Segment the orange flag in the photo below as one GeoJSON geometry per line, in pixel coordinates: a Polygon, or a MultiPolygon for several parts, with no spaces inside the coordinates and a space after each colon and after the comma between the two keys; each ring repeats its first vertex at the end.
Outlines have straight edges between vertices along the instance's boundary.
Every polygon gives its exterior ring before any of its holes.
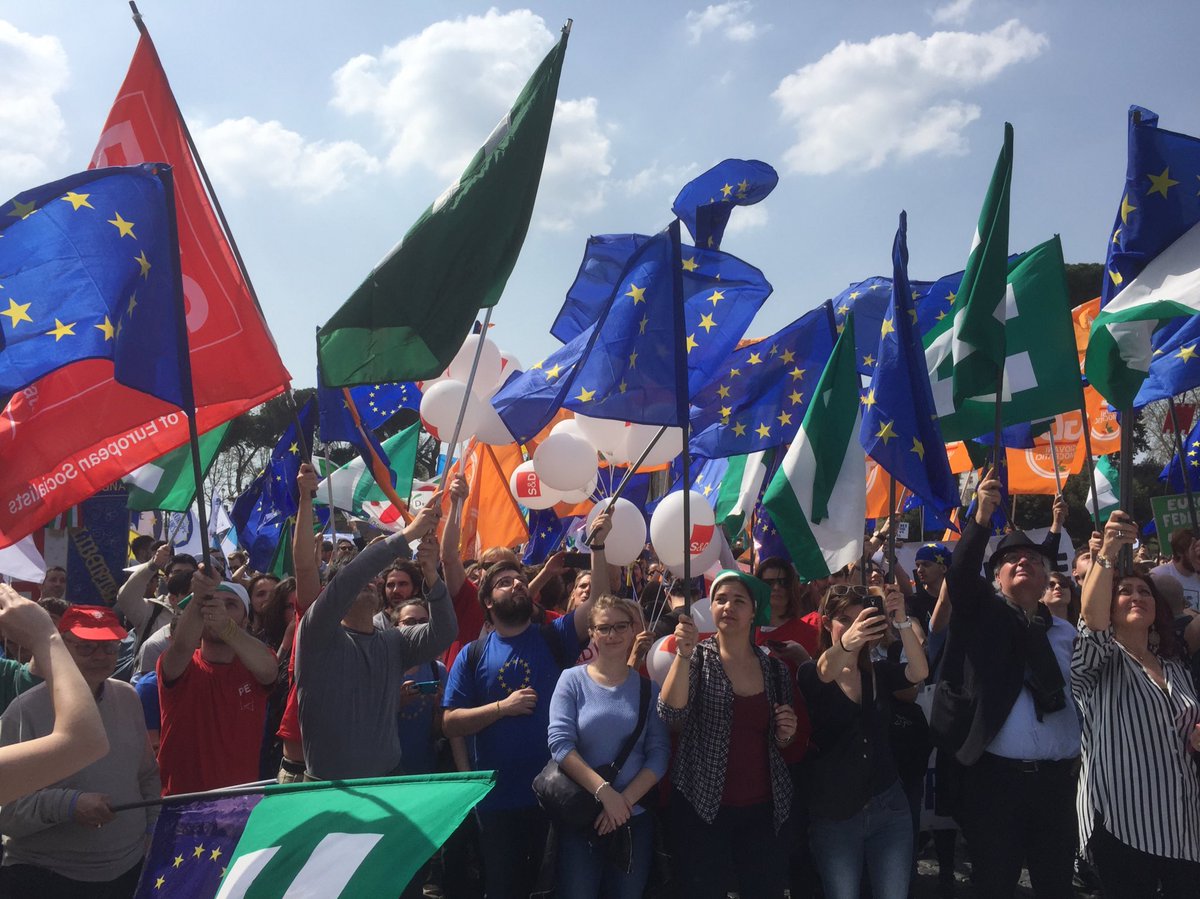
{"type": "MultiPolygon", "coordinates": [[[[888,517],[893,513],[889,505],[891,476],[869,456],[866,460],[866,476],[867,492],[865,517],[870,518],[881,518],[888,517]]],[[[902,508],[906,499],[910,492],[902,485],[897,482],[896,499],[897,508],[902,508]]]]}
{"type": "Polygon", "coordinates": [[[1035,439],[1035,446],[1030,449],[1007,449],[1008,473],[1008,487],[1010,494],[1033,494],[1054,495],[1057,491],[1057,484],[1050,446],[1050,433],[1054,434],[1054,448],[1058,464],[1058,479],[1064,482],[1069,474],[1078,474],[1082,469],[1084,461],[1082,420],[1079,411],[1055,417],[1051,432],[1040,435],[1035,439]]]}
{"type": "Polygon", "coordinates": [[[463,558],[477,558],[484,549],[495,547],[513,547],[528,541],[528,528],[509,486],[509,479],[514,469],[524,461],[519,447],[515,444],[494,447],[477,443],[465,457],[465,474],[470,492],[462,512],[460,548],[463,558]]]}

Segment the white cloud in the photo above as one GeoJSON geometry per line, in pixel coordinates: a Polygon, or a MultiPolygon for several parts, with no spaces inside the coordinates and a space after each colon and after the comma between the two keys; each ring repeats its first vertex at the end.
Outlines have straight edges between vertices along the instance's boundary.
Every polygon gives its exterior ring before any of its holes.
{"type": "Polygon", "coordinates": [[[891,159],[907,160],[925,154],[960,155],[968,149],[963,129],[980,116],[980,108],[955,96],[993,80],[1011,65],[1035,58],[1048,46],[1048,39],[1013,19],[987,33],[937,32],[924,39],[911,32],[877,37],[866,43],[843,42],[817,61],[784,78],[773,95],[781,109],[782,120],[795,126],[798,140],[785,152],[785,162],[790,170],[808,174],[828,174],[844,168],[875,169],[891,159]]]}
{"type": "Polygon", "coordinates": [[[670,208],[671,203],[682,187],[700,173],[701,169],[698,163],[694,162],[682,165],[664,165],[656,161],[649,166],[642,169],[629,178],[618,181],[618,187],[628,196],[638,198],[661,192],[666,201],[666,208],[670,208]]]}
{"type": "Polygon", "coordinates": [[[931,16],[934,23],[940,25],[944,24],[959,25],[964,23],[975,0],[951,0],[932,11],[931,16]]]}
{"type": "MultiPolygon", "coordinates": [[[[484,15],[438,22],[375,55],[357,55],[333,74],[333,106],[348,114],[372,118],[383,136],[387,168],[396,173],[426,170],[436,177],[429,194],[433,196],[457,177],[520,92],[528,78],[557,39],[540,17],[525,9],[502,14],[493,8],[484,15]]],[[[558,100],[535,219],[538,226],[555,229],[568,227],[573,217],[602,207],[612,158],[607,126],[600,119],[595,98],[558,100]]]]}
{"type": "Polygon", "coordinates": [[[732,213],[725,231],[725,235],[734,235],[763,228],[769,223],[768,208],[760,203],[754,205],[737,207],[732,213]]]}
{"type": "Polygon", "coordinates": [[[265,184],[275,189],[289,192],[302,201],[316,201],[344,187],[353,176],[377,172],[381,165],[364,148],[351,141],[326,142],[318,141],[309,142],[277,121],[261,122],[249,116],[236,119],[226,119],[212,126],[197,129],[195,138],[208,167],[222,186],[237,195],[243,195],[258,185],[265,184]]]}
{"type": "Polygon", "coordinates": [[[771,26],[759,26],[748,17],[754,5],[748,0],[729,0],[729,2],[711,5],[700,11],[689,10],[685,17],[691,43],[698,43],[707,33],[714,32],[736,42],[748,42],[771,26]]]}
{"type": "Polygon", "coordinates": [[[54,36],[37,37],[22,32],[7,21],[0,20],[0,114],[0,180],[12,189],[4,191],[4,199],[43,180],[49,175],[65,174],[55,170],[68,156],[65,122],[54,97],[67,85],[69,74],[67,57],[61,42],[54,36]]]}

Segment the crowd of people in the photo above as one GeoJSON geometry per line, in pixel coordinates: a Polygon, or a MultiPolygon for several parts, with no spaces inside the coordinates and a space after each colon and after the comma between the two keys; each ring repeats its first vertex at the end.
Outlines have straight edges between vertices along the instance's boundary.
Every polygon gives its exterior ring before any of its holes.
{"type": "Polygon", "coordinates": [[[315,471],[302,465],[292,571],[286,578],[248,570],[244,556],[198,560],[146,538],[113,607],[74,604],[57,571],[36,604],[0,584],[0,835],[0,895],[129,897],[135,890],[158,809],[144,800],[262,781],[333,780],[465,770],[494,770],[496,785],[415,879],[394,886],[400,897],[689,897],[901,899],[912,894],[918,853],[928,844],[940,862],[942,896],[955,894],[955,849],[965,844],[975,896],[1012,897],[1023,868],[1039,898],[1070,897],[1075,877],[1095,874],[1106,897],[1191,897],[1200,894],[1200,611],[1200,539],[1187,529],[1170,537],[1171,557],[1158,566],[1137,543],[1137,524],[1120,511],[1076,550],[1072,572],[1057,571],[1066,505],[1057,499],[1050,534],[1038,543],[1015,529],[992,542],[1000,483],[986,475],[956,545],[921,544],[911,573],[889,557],[882,532],[867,539],[862,563],[808,583],[781,557],[692,582],[672,579],[651,554],[625,570],[606,562],[607,512],[593,521],[588,568],[568,568],[562,552],[531,568],[508,546],[464,558],[458,543],[467,483],[457,476],[398,533],[369,540],[312,538],[315,471]]]}

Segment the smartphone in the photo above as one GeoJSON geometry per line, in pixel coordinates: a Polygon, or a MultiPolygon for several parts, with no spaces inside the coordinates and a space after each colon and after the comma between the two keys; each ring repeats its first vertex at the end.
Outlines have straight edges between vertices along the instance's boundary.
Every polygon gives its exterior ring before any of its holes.
{"type": "Polygon", "coordinates": [[[417,682],[415,686],[418,693],[424,695],[432,695],[436,693],[440,685],[440,681],[427,681],[425,682],[417,682]]]}
{"type": "Polygon", "coordinates": [[[586,570],[591,568],[591,557],[589,553],[577,552],[571,551],[564,554],[564,563],[565,567],[586,570]]]}
{"type": "Polygon", "coordinates": [[[865,607],[877,609],[881,612],[885,612],[884,599],[884,592],[882,587],[873,586],[868,588],[868,592],[865,602],[865,607]]]}

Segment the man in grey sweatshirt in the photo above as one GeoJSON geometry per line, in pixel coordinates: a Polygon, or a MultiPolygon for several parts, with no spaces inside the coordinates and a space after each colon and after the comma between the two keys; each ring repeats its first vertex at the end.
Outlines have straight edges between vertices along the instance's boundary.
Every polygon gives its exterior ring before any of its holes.
{"type": "MultiPolygon", "coordinates": [[[[159,809],[155,806],[114,813],[111,806],[160,796],[159,770],[147,736],[141,704],[132,686],[110,678],[115,668],[118,646],[125,633],[110,608],[76,605],[65,613],[59,625],[63,640],[95,696],[110,748],[109,754],[70,777],[0,808],[0,830],[3,834],[4,853],[0,876],[0,895],[38,897],[70,894],[93,897],[131,896],[140,873],[147,835],[151,832],[159,809]]],[[[54,728],[54,711],[47,685],[41,684],[18,696],[0,718],[0,745],[10,745],[49,734],[54,728]]]]}
{"type": "Polygon", "coordinates": [[[433,498],[401,533],[373,542],[337,572],[304,615],[298,631],[295,667],[301,732],[308,777],[317,781],[403,774],[398,719],[405,670],[432,661],[449,647],[457,632],[456,617],[445,586],[436,572],[439,549],[434,531],[440,514],[440,497],[433,498]],[[409,543],[420,540],[417,556],[430,608],[430,622],[416,626],[377,628],[372,619],[382,606],[377,575],[397,558],[409,558],[409,543]]]}

